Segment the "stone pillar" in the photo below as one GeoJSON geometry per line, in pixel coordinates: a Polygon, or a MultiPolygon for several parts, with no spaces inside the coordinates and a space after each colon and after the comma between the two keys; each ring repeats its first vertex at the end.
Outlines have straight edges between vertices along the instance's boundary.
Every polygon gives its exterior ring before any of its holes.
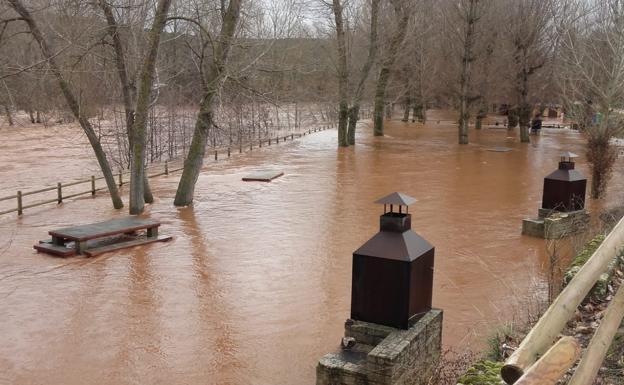
{"type": "Polygon", "coordinates": [[[326,355],[318,362],[316,385],[425,385],[439,359],[441,352],[441,347],[443,312],[437,309],[432,309],[426,313],[407,330],[360,321],[348,321],[345,325],[345,337],[353,337],[356,341],[356,345],[349,349],[344,349],[326,355]]]}

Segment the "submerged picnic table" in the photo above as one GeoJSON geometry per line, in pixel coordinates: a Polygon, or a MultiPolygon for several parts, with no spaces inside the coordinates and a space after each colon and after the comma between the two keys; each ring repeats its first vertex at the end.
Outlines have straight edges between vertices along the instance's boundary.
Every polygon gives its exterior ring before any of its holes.
{"type": "Polygon", "coordinates": [[[84,254],[92,256],[106,252],[139,245],[170,240],[171,236],[158,236],[158,228],[161,222],[150,219],[142,219],[134,217],[128,217],[96,223],[59,229],[49,231],[50,240],[41,241],[34,246],[35,250],[61,256],[69,256],[77,254],[84,254]],[[120,235],[129,238],[119,242],[92,246],[88,242],[120,235]],[[136,231],[146,230],[146,237],[135,237],[136,231]],[[74,242],[74,248],[66,247],[69,242],[74,242]]]}

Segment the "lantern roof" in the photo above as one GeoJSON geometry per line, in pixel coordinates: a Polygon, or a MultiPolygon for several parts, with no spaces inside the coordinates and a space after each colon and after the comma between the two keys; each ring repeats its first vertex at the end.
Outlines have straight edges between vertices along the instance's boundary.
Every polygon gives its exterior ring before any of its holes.
{"type": "Polygon", "coordinates": [[[412,231],[408,231],[401,233],[382,231],[374,236],[357,250],[353,253],[356,255],[367,256],[406,262],[411,262],[434,248],[429,242],[412,231]]]}
{"type": "Polygon", "coordinates": [[[569,151],[566,151],[560,154],[561,159],[562,158],[577,158],[578,156],[578,155],[569,151]]]}
{"type": "Polygon", "coordinates": [[[374,203],[380,204],[384,204],[384,205],[388,204],[392,205],[409,206],[418,200],[403,193],[398,192],[394,192],[384,197],[379,199],[374,203]]]}

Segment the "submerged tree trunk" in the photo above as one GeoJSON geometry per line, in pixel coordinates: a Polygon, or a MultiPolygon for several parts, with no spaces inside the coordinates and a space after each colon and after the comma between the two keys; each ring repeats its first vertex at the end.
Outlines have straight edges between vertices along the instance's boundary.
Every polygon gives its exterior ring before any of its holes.
{"type": "Polygon", "coordinates": [[[367,81],[377,53],[378,45],[378,19],[380,4],[380,0],[371,0],[371,7],[369,45],[368,55],[365,63],[362,69],[360,80],[356,89],[352,104],[349,111],[348,141],[350,145],[355,145],[355,134],[357,123],[359,119],[359,111],[367,81]]]}
{"type": "Polygon", "coordinates": [[[164,27],[171,2],[171,0],[160,0],[158,4],[151,30],[149,34],[149,48],[144,59],[140,76],[140,80],[133,126],[131,131],[132,143],[129,207],[130,214],[139,214],[143,212],[145,200],[145,187],[147,176],[145,172],[145,149],[147,120],[157,56],[162,31],[164,27]]]}
{"type": "Polygon", "coordinates": [[[349,144],[355,144],[355,136],[356,126],[359,119],[359,111],[360,107],[358,103],[357,105],[352,106],[348,111],[349,122],[348,123],[348,136],[349,144]]]}
{"type": "Polygon", "coordinates": [[[519,98],[518,117],[520,128],[520,137],[522,143],[526,143],[530,142],[529,133],[529,128],[531,117],[531,107],[528,102],[528,73],[524,66],[518,75],[518,84],[519,98]]]}
{"type": "Polygon", "coordinates": [[[465,19],[466,25],[463,49],[462,64],[462,68],[460,80],[460,103],[458,129],[458,144],[469,144],[468,134],[469,114],[469,89],[471,77],[471,64],[474,59],[473,52],[475,37],[475,29],[478,18],[477,11],[477,4],[478,0],[470,0],[468,12],[465,19]]]}
{"type": "Polygon", "coordinates": [[[12,114],[10,109],[11,108],[6,105],[4,105],[4,108],[7,119],[9,126],[13,126],[14,124],[13,117],[12,119],[12,114]]]}
{"type": "Polygon", "coordinates": [[[174,205],[179,206],[190,205],[193,201],[194,190],[203,162],[208,135],[208,131],[213,124],[213,102],[225,79],[225,72],[231,46],[240,15],[241,0],[230,0],[227,10],[224,14],[222,28],[214,50],[213,59],[206,83],[206,90],[204,94],[189,151],[184,163],[184,169],[177,190],[174,205]]]}
{"type": "MultiPolygon", "coordinates": [[[[135,97],[136,91],[129,80],[127,70],[125,56],[123,46],[119,34],[118,25],[110,6],[105,0],[99,0],[99,4],[103,11],[107,20],[108,28],[108,32],[112,39],[115,56],[117,71],[121,85],[126,121],[126,129],[128,140],[128,147],[132,152],[133,146],[133,136],[132,131],[135,120],[135,97]]],[[[143,180],[143,195],[145,203],[153,203],[154,199],[149,184],[148,176],[145,174],[143,180]]]]}
{"type": "Polygon", "coordinates": [[[43,55],[49,63],[50,69],[57,81],[69,107],[73,114],[78,120],[90,143],[94,151],[97,160],[101,169],[109,191],[113,205],[117,209],[123,208],[123,204],[112,172],[105,153],[93,128],[87,118],[82,115],[77,100],[72,92],[69,84],[63,76],[55,58],[37,24],[29,11],[25,8],[20,0],[9,0],[10,5],[23,19],[28,25],[31,33],[39,45],[43,55]]]}
{"type": "Polygon", "coordinates": [[[389,47],[385,57],[381,64],[381,68],[379,74],[376,86],[374,102],[374,136],[384,136],[383,123],[383,114],[385,103],[386,89],[391,73],[392,68],[396,59],[398,52],[406,34],[410,13],[405,7],[401,6],[400,1],[396,0],[393,2],[395,17],[399,19],[396,29],[390,41],[389,47]]]}
{"type": "Polygon", "coordinates": [[[348,76],[347,55],[346,40],[343,22],[343,9],[340,0],[333,0],[333,9],[336,29],[338,60],[338,82],[339,110],[338,133],[338,145],[341,147],[346,147],[349,145],[348,138],[348,122],[349,116],[348,112],[349,108],[348,103],[348,76]]]}

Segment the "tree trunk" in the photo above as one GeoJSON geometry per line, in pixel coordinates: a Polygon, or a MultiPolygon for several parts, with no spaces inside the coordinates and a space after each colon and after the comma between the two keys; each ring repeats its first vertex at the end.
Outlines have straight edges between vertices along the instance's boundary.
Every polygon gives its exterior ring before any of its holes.
{"type": "Polygon", "coordinates": [[[383,123],[383,113],[385,102],[385,97],[387,85],[391,74],[392,67],[396,59],[399,50],[405,36],[410,16],[410,12],[402,6],[398,0],[394,0],[394,16],[399,19],[396,29],[391,39],[387,53],[381,64],[381,69],[377,80],[374,103],[374,136],[384,136],[383,123]]]}
{"type": "Polygon", "coordinates": [[[7,119],[9,126],[13,126],[14,124],[13,117],[12,119],[12,114],[10,109],[11,108],[6,105],[4,105],[4,108],[7,119]]]}
{"type": "Polygon", "coordinates": [[[194,189],[200,172],[203,165],[203,160],[205,153],[209,130],[212,124],[212,94],[209,99],[205,98],[196,122],[195,128],[187,157],[185,160],[183,172],[181,177],[174,202],[174,206],[184,206],[189,205],[193,202],[194,189]]]}
{"type": "Polygon", "coordinates": [[[468,12],[466,20],[466,26],[463,50],[462,63],[462,68],[460,80],[460,103],[458,129],[458,144],[469,144],[468,136],[469,120],[469,90],[471,75],[471,64],[474,59],[473,52],[475,28],[477,20],[477,4],[478,0],[470,0],[468,12]]]}
{"type": "MultiPolygon", "coordinates": [[[[112,39],[118,75],[120,80],[126,120],[126,130],[128,141],[128,147],[131,151],[133,147],[133,140],[132,130],[135,118],[135,97],[136,91],[129,80],[127,71],[123,46],[119,34],[117,22],[110,6],[105,0],[100,0],[99,2],[107,20],[108,28],[108,32],[112,39]]],[[[154,199],[149,184],[148,176],[145,174],[143,183],[144,199],[144,203],[153,203],[154,199]]]]}
{"type": "Polygon", "coordinates": [[[230,0],[227,10],[224,15],[220,34],[215,47],[214,57],[206,82],[207,88],[204,94],[189,151],[184,163],[184,169],[179,183],[174,202],[174,206],[189,206],[193,201],[194,190],[202,166],[209,129],[212,125],[213,113],[213,100],[220,89],[225,78],[225,70],[232,42],[240,14],[241,0],[230,0]]]}
{"type": "Polygon", "coordinates": [[[349,120],[348,135],[349,145],[355,145],[355,133],[359,116],[360,107],[367,81],[377,53],[378,43],[378,19],[380,4],[380,0],[371,0],[371,7],[369,45],[368,55],[365,63],[362,69],[361,75],[351,107],[349,109],[349,120]]]}
{"type": "Polygon", "coordinates": [[[590,258],[561,292],[514,352],[507,360],[501,371],[502,378],[509,384],[513,383],[522,375],[525,370],[531,366],[540,355],[544,353],[557,337],[566,324],[573,316],[576,309],[592,288],[600,275],[604,273],[619,252],[624,242],[624,219],[621,219],[590,258]]]}
{"type": "Polygon", "coordinates": [[[356,126],[359,119],[359,111],[360,107],[359,104],[357,104],[350,107],[348,113],[349,117],[348,136],[349,144],[354,144],[355,142],[355,138],[356,126]]]}
{"type": "Polygon", "coordinates": [[[54,56],[38,26],[28,10],[23,6],[20,0],[9,0],[10,5],[24,20],[28,25],[31,33],[39,45],[43,55],[48,62],[51,70],[57,81],[69,107],[73,114],[78,120],[90,143],[94,151],[108,188],[114,208],[119,209],[123,207],[123,203],[119,194],[118,188],[104,151],[95,132],[88,119],[81,115],[79,105],[76,98],[72,92],[69,84],[63,76],[54,56]]]}
{"type": "Polygon", "coordinates": [[[140,76],[140,80],[133,126],[131,134],[132,140],[131,172],[130,179],[129,210],[130,214],[139,214],[144,211],[145,195],[145,188],[147,177],[145,171],[145,149],[147,121],[156,62],[162,31],[165,24],[171,0],[159,0],[151,30],[148,37],[149,43],[149,49],[144,59],[140,76]]]}
{"type": "Polygon", "coordinates": [[[411,105],[411,99],[412,98],[408,97],[405,103],[404,108],[404,113],[402,121],[404,122],[408,122],[409,120],[411,105]]]}
{"type": "Polygon", "coordinates": [[[531,117],[530,119],[531,111],[531,106],[527,103],[522,103],[519,109],[518,120],[520,127],[520,137],[522,143],[530,143],[529,132],[529,128],[531,117]]]}
{"type": "Polygon", "coordinates": [[[349,145],[348,138],[348,109],[349,109],[347,96],[348,90],[348,77],[347,54],[346,41],[343,20],[343,9],[340,0],[333,0],[333,9],[336,28],[338,58],[338,83],[339,105],[338,138],[338,145],[341,147],[346,147],[349,145]]]}

